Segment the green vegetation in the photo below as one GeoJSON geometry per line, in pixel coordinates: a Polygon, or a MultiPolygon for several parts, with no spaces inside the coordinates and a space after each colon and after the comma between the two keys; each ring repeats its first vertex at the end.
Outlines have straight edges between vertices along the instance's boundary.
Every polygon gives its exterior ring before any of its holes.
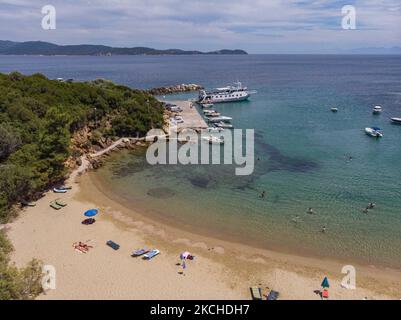
{"type": "MultiPolygon", "coordinates": [[[[50,80],[40,74],[25,76],[15,72],[8,75],[0,74],[0,223],[6,222],[12,214],[13,205],[20,201],[33,199],[47,187],[63,179],[66,174],[65,163],[70,156],[79,156],[71,151],[71,137],[79,130],[89,128],[93,133],[87,143],[90,144],[101,138],[115,138],[125,136],[142,136],[153,127],[161,128],[163,124],[163,109],[161,104],[151,96],[141,91],[114,84],[108,81],[98,80],[88,83],[70,83],[50,80]]],[[[0,299],[29,299],[40,293],[40,262],[31,261],[26,268],[20,270],[9,264],[9,254],[12,249],[4,235],[0,231],[0,299]]]]}
{"type": "Polygon", "coordinates": [[[16,202],[33,196],[48,186],[62,179],[66,175],[65,162],[71,154],[70,137],[78,130],[88,126],[95,132],[90,143],[98,137],[142,136],[153,127],[162,127],[163,119],[162,106],[157,100],[141,91],[114,84],[108,81],[98,80],[88,83],[69,83],[50,80],[39,74],[24,76],[16,72],[8,75],[0,74],[0,222],[9,218],[11,205],[16,202]]]}
{"type": "Polygon", "coordinates": [[[29,262],[25,268],[19,269],[9,263],[9,255],[12,250],[12,247],[5,235],[0,230],[0,300],[32,299],[42,292],[41,280],[42,272],[42,266],[40,262],[36,260],[29,262]]]}

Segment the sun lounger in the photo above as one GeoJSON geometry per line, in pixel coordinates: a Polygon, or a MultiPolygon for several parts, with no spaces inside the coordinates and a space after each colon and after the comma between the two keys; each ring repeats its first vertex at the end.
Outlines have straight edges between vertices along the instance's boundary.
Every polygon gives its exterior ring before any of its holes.
{"type": "Polygon", "coordinates": [[[153,258],[159,254],[160,254],[160,251],[156,249],[153,250],[144,255],[144,259],[147,260],[149,260],[153,258]]]}
{"type": "Polygon", "coordinates": [[[36,205],[37,204],[33,202],[29,202],[24,200],[20,202],[22,208],[23,207],[35,207],[36,205]]]}
{"type": "Polygon", "coordinates": [[[135,251],[134,251],[131,256],[133,257],[137,257],[141,256],[150,252],[150,250],[148,249],[140,249],[135,251]]]}
{"type": "Polygon", "coordinates": [[[59,205],[54,201],[53,201],[51,202],[50,203],[50,207],[51,207],[56,210],[59,210],[63,207],[59,205]]]}
{"type": "Polygon", "coordinates": [[[253,300],[262,300],[262,297],[261,288],[254,286],[250,288],[250,289],[252,296],[253,300]]]}
{"type": "Polygon", "coordinates": [[[268,296],[267,295],[267,300],[277,300],[279,296],[279,292],[271,290],[268,296]]]}
{"type": "Polygon", "coordinates": [[[56,204],[62,207],[68,206],[66,205],[68,204],[59,199],[56,199],[55,202],[56,204]]]}
{"type": "Polygon", "coordinates": [[[116,243],[110,240],[106,242],[106,244],[115,250],[118,250],[120,247],[121,246],[116,243]]]}

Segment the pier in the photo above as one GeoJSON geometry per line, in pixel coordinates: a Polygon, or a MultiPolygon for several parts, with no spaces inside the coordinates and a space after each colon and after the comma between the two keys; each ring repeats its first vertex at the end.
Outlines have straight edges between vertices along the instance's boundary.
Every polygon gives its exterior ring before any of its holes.
{"type": "Polygon", "coordinates": [[[177,113],[183,118],[184,122],[177,124],[178,131],[185,129],[192,129],[197,130],[209,128],[206,122],[198,111],[194,103],[190,101],[185,101],[181,100],[179,101],[168,101],[171,103],[175,104],[181,108],[183,112],[177,113]]]}

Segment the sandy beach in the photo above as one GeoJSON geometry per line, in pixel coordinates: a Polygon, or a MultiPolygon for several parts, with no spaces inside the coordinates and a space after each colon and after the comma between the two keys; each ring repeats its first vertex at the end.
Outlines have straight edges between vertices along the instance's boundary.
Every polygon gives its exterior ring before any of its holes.
{"type": "Polygon", "coordinates": [[[84,161],[82,167],[71,175],[68,182],[72,190],[62,195],[49,192],[37,202],[36,207],[24,209],[15,221],[7,225],[7,233],[15,248],[12,258],[18,266],[22,266],[32,258],[36,258],[56,268],[56,289],[47,291],[37,299],[250,299],[249,286],[260,286],[264,295],[272,289],[280,292],[280,299],[322,299],[315,291],[319,289],[323,277],[327,275],[330,280],[330,299],[399,299],[401,273],[394,270],[354,265],[357,271],[357,287],[354,291],[341,287],[341,281],[345,275],[340,272],[345,263],[308,258],[251,248],[182,231],[150,220],[134,208],[127,208],[107,197],[88,174],[80,175],[88,164],[84,161]],[[130,257],[131,252],[142,247],[158,248],[162,253],[151,261],[130,257]],[[96,223],[89,226],[81,224],[84,211],[97,207],[100,212],[96,218],[96,223]],[[187,261],[184,273],[180,264],[179,254],[187,250],[196,256],[195,260],[187,261]],[[86,255],[73,249],[73,243],[78,241],[86,242],[93,247],[86,255]],[[49,202],[58,198],[69,204],[58,212],[49,207],[49,202]],[[116,252],[106,245],[107,240],[113,240],[122,246],[116,252]]]}

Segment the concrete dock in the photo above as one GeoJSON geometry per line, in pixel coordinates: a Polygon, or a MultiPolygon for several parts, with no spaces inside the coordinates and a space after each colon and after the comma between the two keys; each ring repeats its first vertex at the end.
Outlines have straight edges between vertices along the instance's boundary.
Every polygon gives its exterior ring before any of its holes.
{"type": "Polygon", "coordinates": [[[181,101],[168,101],[171,103],[175,104],[180,107],[183,111],[179,113],[178,114],[183,117],[184,122],[177,125],[178,131],[180,131],[187,128],[198,130],[207,128],[208,126],[207,124],[201,115],[198,111],[196,106],[194,102],[179,100],[181,101]],[[191,107],[192,103],[194,105],[191,107]]]}

